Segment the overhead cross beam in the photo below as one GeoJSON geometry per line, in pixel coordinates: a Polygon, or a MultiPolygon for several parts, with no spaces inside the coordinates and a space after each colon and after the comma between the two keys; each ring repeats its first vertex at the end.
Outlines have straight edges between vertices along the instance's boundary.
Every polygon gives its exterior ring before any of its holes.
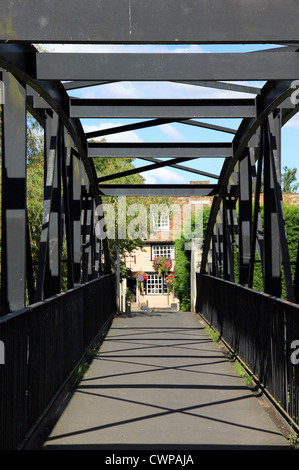
{"type": "Polygon", "coordinates": [[[256,102],[252,99],[140,99],[80,99],[72,98],[70,101],[70,117],[75,118],[173,118],[171,119],[180,118],[235,118],[256,117],[256,102]]]}
{"type": "Polygon", "coordinates": [[[217,185],[207,184],[177,184],[179,185],[171,184],[162,185],[158,184],[142,184],[138,185],[124,184],[107,184],[105,185],[100,185],[99,190],[101,196],[124,196],[128,197],[133,196],[143,197],[152,196],[164,196],[169,197],[173,196],[180,197],[186,197],[199,196],[203,197],[210,196],[214,196],[218,193],[218,189],[217,185]]]}
{"type": "Polygon", "coordinates": [[[247,53],[190,53],[186,54],[176,53],[91,53],[87,54],[73,53],[37,53],[36,58],[37,80],[88,80],[127,81],[193,81],[210,80],[214,81],[223,80],[231,81],[250,80],[272,80],[297,79],[299,75],[299,66],[298,53],[292,49],[287,48],[274,51],[270,51],[247,53]]]}
{"type": "Polygon", "coordinates": [[[0,40],[36,43],[86,43],[161,44],[170,43],[181,44],[262,43],[278,43],[282,44],[299,42],[298,19],[298,0],[284,0],[283,4],[278,0],[253,0],[249,2],[232,0],[157,0],[73,0],[71,11],[77,14],[70,14],[69,2],[54,0],[50,2],[40,2],[40,0],[2,0],[0,7],[0,40]]]}
{"type": "Polygon", "coordinates": [[[232,144],[228,143],[166,143],[122,143],[92,142],[94,143],[89,143],[88,150],[89,157],[114,158],[140,158],[144,157],[171,158],[224,158],[231,157],[233,153],[232,144]]]}
{"type": "MultiPolygon", "coordinates": [[[[173,81],[176,83],[191,85],[201,87],[214,88],[223,90],[228,91],[233,91],[243,93],[247,93],[255,95],[259,95],[261,92],[261,88],[245,85],[243,84],[229,83],[217,81],[194,81],[190,82],[186,81],[178,81],[180,82],[173,81]]],[[[69,81],[64,83],[65,90],[71,90],[96,86],[109,84],[118,82],[116,81],[69,81]]]]}

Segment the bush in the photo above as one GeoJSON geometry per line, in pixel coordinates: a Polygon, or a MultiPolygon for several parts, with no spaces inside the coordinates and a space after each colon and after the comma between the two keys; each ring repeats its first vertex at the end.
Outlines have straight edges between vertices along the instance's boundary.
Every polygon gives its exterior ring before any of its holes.
{"type": "MultiPolygon", "coordinates": [[[[175,241],[175,254],[176,258],[175,275],[175,295],[179,298],[181,305],[181,310],[190,310],[190,250],[185,250],[185,243],[189,241],[184,238],[175,241]]],[[[287,240],[289,251],[291,264],[292,278],[294,283],[295,271],[295,265],[297,257],[298,245],[299,207],[295,205],[284,204],[285,219],[286,223],[287,240]]],[[[263,275],[262,270],[262,265],[256,252],[256,261],[254,269],[253,284],[253,289],[262,292],[264,291],[263,275]]],[[[203,216],[203,236],[204,238],[210,213],[210,207],[204,207],[203,216]]],[[[237,253],[235,253],[235,281],[237,284],[239,278],[237,260],[237,253]]],[[[286,299],[286,293],[283,269],[282,270],[282,298],[286,299]]],[[[263,220],[263,207],[261,207],[261,214],[263,220]]]]}

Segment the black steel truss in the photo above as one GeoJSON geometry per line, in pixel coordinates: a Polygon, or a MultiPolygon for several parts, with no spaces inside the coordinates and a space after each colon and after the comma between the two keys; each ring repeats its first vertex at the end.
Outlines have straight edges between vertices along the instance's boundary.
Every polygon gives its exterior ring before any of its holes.
{"type": "Polygon", "coordinates": [[[1,314],[24,308],[27,290],[30,304],[61,292],[62,262],[67,262],[68,288],[72,288],[111,270],[107,240],[98,241],[95,231],[96,222],[99,218],[96,209],[104,196],[205,196],[214,197],[202,255],[202,271],[251,287],[256,263],[261,263],[265,292],[281,297],[282,277],[285,281],[288,301],[299,302],[299,254],[297,260],[295,278],[292,274],[285,227],[280,178],[280,137],[282,126],[299,110],[290,98],[294,88],[293,81],[299,78],[297,13],[297,1],[275,2],[268,0],[245,1],[197,0],[106,0],[72,1],[72,15],[66,2],[42,3],[37,0],[9,2],[5,0],[0,4],[0,56],[1,78],[4,85],[4,103],[2,107],[2,205],[1,314]],[[28,214],[26,202],[26,110],[31,112],[45,130],[45,172],[44,209],[36,283],[34,283],[28,214]],[[134,81],[174,82],[193,86],[244,93],[246,97],[218,99],[80,99],[70,96],[72,90],[129,80],[134,81]],[[283,47],[248,53],[123,53],[41,53],[32,43],[60,43],[105,44],[271,44],[283,47]],[[176,122],[182,127],[192,126],[231,136],[231,141],[216,142],[143,143],[97,142],[91,140],[139,129],[144,129],[176,122]],[[168,166],[213,179],[216,184],[186,185],[136,185],[102,184],[122,177],[168,166]],[[138,159],[151,163],[135,169],[102,176],[96,174],[94,163],[95,158],[125,158],[138,159]],[[125,125],[84,133],[81,118],[143,120],[125,125]],[[218,175],[192,167],[193,161],[200,162],[201,158],[220,158],[224,162],[218,175]],[[235,129],[197,120],[238,118],[241,124],[235,129]],[[262,174],[264,182],[264,220],[261,215],[260,202],[262,174]],[[236,81],[266,81],[260,88],[236,81]],[[67,259],[62,261],[62,244],[66,239],[67,259]]]}
{"type": "Polygon", "coordinates": [[[182,99],[176,100],[143,100],[119,100],[115,99],[111,100],[107,99],[103,100],[99,99],[76,99],[72,98],[70,101],[70,116],[77,118],[143,118],[181,119],[200,118],[243,118],[256,116],[256,103],[254,99],[234,99],[230,100],[226,99],[219,100],[215,99],[205,99],[201,100],[191,99],[186,100],[182,99]]]}
{"type": "Polygon", "coordinates": [[[88,153],[89,157],[106,158],[138,158],[145,157],[168,158],[180,158],[184,159],[189,158],[227,158],[232,157],[233,151],[231,143],[183,143],[170,143],[166,144],[160,143],[110,143],[102,142],[100,143],[89,143],[88,148],[88,153]]]}
{"type": "Polygon", "coordinates": [[[285,0],[282,5],[280,1],[266,0],[254,0],[240,3],[233,0],[228,0],[224,3],[219,0],[155,0],[149,2],[145,0],[72,0],[71,11],[68,3],[54,0],[50,3],[43,4],[38,0],[22,1],[1,1],[0,16],[2,18],[0,40],[5,41],[35,43],[67,43],[142,44],[217,44],[271,43],[287,44],[299,42],[297,23],[298,6],[296,0],[285,0]]]}
{"type": "Polygon", "coordinates": [[[255,80],[272,80],[297,79],[299,72],[299,65],[297,61],[297,52],[293,48],[284,50],[280,49],[276,52],[228,53],[207,53],[203,54],[195,53],[184,54],[178,53],[150,53],[124,53],[112,54],[102,53],[94,54],[90,53],[85,56],[81,54],[71,53],[66,56],[60,53],[36,54],[36,79],[41,80],[94,80],[98,79],[112,81],[120,80],[125,81],[204,81],[216,79],[224,81],[255,80]]]}

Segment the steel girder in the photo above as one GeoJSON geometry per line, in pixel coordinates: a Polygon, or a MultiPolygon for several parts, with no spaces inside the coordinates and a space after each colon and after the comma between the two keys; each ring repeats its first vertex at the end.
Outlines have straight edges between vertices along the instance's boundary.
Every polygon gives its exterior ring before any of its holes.
{"type": "Polygon", "coordinates": [[[115,100],[77,99],[72,98],[70,102],[70,116],[80,118],[136,118],[140,119],[147,118],[177,119],[204,118],[213,118],[216,116],[219,118],[235,118],[256,117],[256,103],[254,99],[234,99],[230,100],[226,99],[219,100],[215,99],[206,99],[202,100],[190,99],[186,100],[182,99],[175,100],[171,99],[165,100],[140,100],[136,99],[132,100],[115,100]]]}
{"type": "Polygon", "coordinates": [[[199,196],[204,197],[208,196],[211,197],[217,195],[217,185],[203,184],[196,185],[196,184],[189,185],[181,184],[176,185],[174,184],[171,185],[167,184],[163,185],[155,184],[142,184],[140,185],[136,184],[132,185],[120,184],[100,184],[100,194],[104,196],[124,196],[128,197],[133,196],[145,197],[149,196],[184,197],[188,197],[199,196]]]}
{"type": "Polygon", "coordinates": [[[190,53],[186,54],[178,53],[89,53],[85,55],[78,53],[63,54],[57,53],[37,54],[36,61],[36,77],[40,80],[46,79],[57,80],[77,80],[130,81],[213,81],[280,80],[291,79],[296,80],[299,75],[299,64],[296,48],[280,48],[271,52],[229,53],[190,53]]]}
{"type": "Polygon", "coordinates": [[[198,158],[229,158],[232,156],[233,150],[231,143],[171,143],[167,144],[157,143],[109,143],[102,142],[98,143],[89,143],[88,148],[88,153],[89,157],[106,158],[134,158],[146,157],[169,158],[181,158],[185,159],[198,158]]]}
{"type": "MultiPolygon", "coordinates": [[[[197,85],[201,87],[214,88],[222,90],[242,92],[243,93],[260,94],[260,88],[252,86],[244,85],[233,83],[229,83],[218,81],[200,81],[192,80],[192,82],[188,82],[187,80],[181,81],[173,81],[182,84],[188,84],[197,85]]],[[[91,81],[85,80],[81,81],[75,80],[77,81],[72,81],[64,82],[63,84],[66,90],[71,90],[90,87],[114,83],[116,83],[119,81],[91,81]]]]}
{"type": "MultiPolygon", "coordinates": [[[[292,80],[299,78],[298,43],[296,19],[297,4],[290,0],[281,5],[274,1],[242,2],[242,15],[237,1],[228,0],[231,8],[219,1],[184,1],[146,2],[142,0],[81,2],[78,8],[84,8],[84,20],[77,15],[66,17],[67,5],[55,2],[55,28],[51,28],[53,4],[41,7],[39,2],[30,0],[31,14],[23,9],[27,2],[2,2],[0,12],[7,22],[0,24],[0,65],[3,70],[4,81],[13,83],[21,97],[16,119],[4,108],[3,181],[3,244],[2,271],[5,276],[2,304],[5,312],[22,306],[26,278],[30,299],[39,300],[60,291],[61,240],[65,229],[67,233],[69,288],[96,275],[94,267],[99,265],[98,241],[90,229],[95,215],[95,207],[103,195],[208,195],[214,197],[202,258],[202,273],[207,271],[230,280],[235,280],[234,265],[237,257],[239,283],[251,287],[257,250],[263,270],[265,291],[277,296],[281,296],[281,270],[283,266],[289,301],[298,299],[296,282],[292,281],[281,200],[279,143],[281,126],[298,111],[291,102],[292,80]],[[25,143],[24,111],[27,107],[46,129],[46,176],[44,221],[41,239],[38,281],[34,288],[32,281],[32,270],[26,268],[25,248],[30,261],[27,218],[24,192],[25,143]],[[254,94],[255,98],[220,100],[81,100],[68,97],[67,90],[125,80],[144,81],[169,81],[254,94]],[[249,53],[197,54],[159,53],[42,54],[26,42],[76,42],[82,43],[147,44],[250,43],[265,43],[284,44],[288,47],[249,53]],[[219,184],[189,187],[171,185],[150,186],[106,185],[100,184],[126,175],[128,171],[97,178],[92,158],[120,158],[139,158],[153,163],[140,168],[138,172],[170,166],[214,178],[219,184]],[[125,144],[91,143],[92,138],[166,124],[172,122],[207,128],[233,135],[230,143],[125,144]],[[153,119],[129,125],[85,134],[80,121],[81,117],[153,119]],[[224,159],[221,175],[215,175],[178,164],[203,157],[224,159]],[[197,121],[194,118],[242,118],[241,124],[237,130],[197,121]],[[266,222],[262,227],[259,203],[262,170],[264,174],[266,222]],[[269,80],[262,89],[246,85],[224,83],[225,80],[269,80]],[[24,241],[15,253],[10,235],[18,225],[24,241]],[[15,120],[20,129],[18,141],[13,142],[8,123],[15,120]],[[22,158],[9,160],[14,144],[22,158]],[[9,184],[16,179],[16,193],[12,196],[9,184]],[[81,246],[84,260],[82,278],[80,272],[81,246]],[[63,182],[63,208],[58,202],[63,182]],[[35,28],[31,27],[33,9],[35,13],[35,28]],[[58,242],[50,253],[50,240],[58,242]],[[105,19],[96,16],[105,8],[105,19]],[[11,286],[19,284],[17,296],[11,286]],[[80,184],[79,174],[84,176],[84,185],[80,184]],[[17,259],[21,259],[21,265],[15,270],[17,259]],[[211,249],[213,264],[208,263],[211,249]],[[23,167],[21,179],[17,174],[23,167]],[[131,30],[126,23],[129,17],[131,30]],[[18,304],[10,302],[14,297],[18,304]]],[[[106,242],[103,247],[106,257],[105,267],[109,270],[109,254],[106,242]]],[[[14,99],[7,94],[7,102],[12,106],[14,99]]]]}
{"type": "Polygon", "coordinates": [[[94,234],[95,226],[95,207],[102,201],[98,189],[97,179],[92,160],[87,157],[87,145],[80,121],[69,118],[65,112],[65,104],[68,99],[64,88],[60,83],[39,82],[33,81],[30,58],[35,49],[29,46],[11,45],[7,47],[7,56],[2,48],[1,61],[1,77],[4,84],[4,91],[2,111],[2,150],[3,154],[2,173],[2,204],[1,315],[24,308],[27,286],[29,302],[33,303],[53,296],[61,291],[62,244],[65,234],[67,249],[67,276],[69,288],[96,277],[101,273],[111,271],[107,240],[101,248],[105,255],[105,265],[101,268],[96,261],[100,258],[93,248],[99,243],[94,234]],[[44,207],[36,281],[34,284],[30,234],[26,200],[26,112],[28,108],[44,127],[45,141],[45,172],[44,207]],[[83,256],[80,254],[84,245],[83,256]]]}
{"type": "Polygon", "coordinates": [[[208,44],[281,43],[285,44],[299,42],[297,23],[298,5],[296,0],[285,0],[282,5],[281,0],[253,0],[247,1],[225,0],[150,0],[82,0],[41,2],[37,0],[12,0],[0,2],[0,40],[36,43],[59,43],[166,44],[191,44],[195,43],[208,44]]]}
{"type": "Polygon", "coordinates": [[[282,292],[282,268],[284,272],[287,299],[292,302],[298,302],[298,262],[297,260],[295,280],[292,279],[290,258],[287,245],[287,239],[282,198],[280,175],[280,137],[283,115],[285,123],[293,113],[294,106],[286,112],[282,106],[294,90],[291,80],[266,83],[258,100],[258,118],[243,120],[233,140],[234,155],[223,167],[219,182],[219,194],[214,199],[204,245],[201,273],[211,272],[216,276],[235,281],[234,274],[229,270],[227,249],[232,260],[237,258],[238,272],[238,283],[251,288],[255,263],[260,262],[262,267],[264,291],[279,298],[282,292]],[[239,199],[239,218],[232,218],[230,226],[226,226],[225,213],[228,198],[236,215],[236,200],[239,199]],[[262,169],[264,177],[264,223],[261,222],[260,205],[262,169]],[[213,261],[209,266],[209,253],[212,249],[213,261]],[[258,253],[259,260],[255,259],[258,253]]]}

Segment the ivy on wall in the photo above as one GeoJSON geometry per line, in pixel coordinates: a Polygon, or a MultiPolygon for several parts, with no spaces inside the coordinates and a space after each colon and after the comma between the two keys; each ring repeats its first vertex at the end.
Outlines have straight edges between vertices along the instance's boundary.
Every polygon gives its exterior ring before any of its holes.
{"type": "MultiPolygon", "coordinates": [[[[185,243],[189,241],[183,237],[175,241],[175,257],[176,261],[175,272],[175,292],[180,301],[180,310],[185,311],[190,310],[190,254],[191,254],[190,250],[185,250],[185,243]]],[[[286,226],[287,237],[290,256],[292,274],[294,282],[295,270],[295,263],[296,263],[299,240],[298,241],[299,218],[299,205],[291,205],[285,202],[284,207],[286,226]]],[[[259,291],[263,292],[263,283],[262,266],[256,254],[256,261],[254,270],[253,285],[253,289],[259,291]]],[[[203,214],[203,235],[204,237],[210,212],[210,208],[205,206],[203,214]]],[[[282,298],[286,299],[286,292],[284,282],[283,268],[282,270],[282,298]]],[[[235,266],[235,281],[238,282],[238,267],[236,261],[235,266]]],[[[263,219],[263,207],[261,207],[261,214],[263,219]]],[[[237,254],[235,259],[237,262],[237,254]]]]}

